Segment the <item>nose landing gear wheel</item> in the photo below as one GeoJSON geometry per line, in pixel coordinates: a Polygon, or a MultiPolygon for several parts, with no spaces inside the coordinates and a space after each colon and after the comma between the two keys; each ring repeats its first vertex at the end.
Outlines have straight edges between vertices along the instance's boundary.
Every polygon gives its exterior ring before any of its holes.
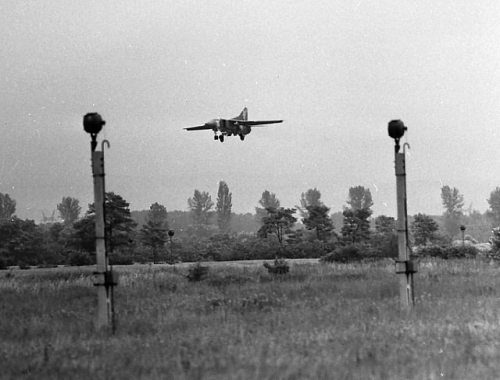
{"type": "Polygon", "coordinates": [[[243,141],[244,141],[245,137],[244,135],[240,135],[240,140],[243,141]]]}
{"type": "Polygon", "coordinates": [[[214,135],[214,140],[218,140],[219,136],[218,138],[218,135],[214,135]]]}

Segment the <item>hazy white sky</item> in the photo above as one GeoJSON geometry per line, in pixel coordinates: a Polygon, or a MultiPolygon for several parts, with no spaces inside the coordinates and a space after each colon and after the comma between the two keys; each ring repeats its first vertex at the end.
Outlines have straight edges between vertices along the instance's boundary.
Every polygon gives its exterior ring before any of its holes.
{"type": "Polygon", "coordinates": [[[412,146],[407,162],[408,213],[442,213],[440,189],[443,184],[458,188],[469,205],[483,212],[488,206],[486,199],[500,181],[500,18],[500,3],[496,0],[457,0],[263,1],[121,1],[3,0],[0,4],[0,135],[0,191],[17,199],[17,216],[41,219],[41,210],[49,214],[66,195],[79,199],[85,211],[93,198],[89,138],[82,128],[83,114],[98,111],[108,123],[99,137],[109,139],[112,148],[106,151],[106,188],[123,196],[134,210],[146,209],[155,201],[165,205],[168,210],[184,210],[195,189],[209,192],[215,202],[219,180],[226,181],[233,195],[233,211],[252,213],[264,189],[276,193],[284,207],[298,205],[301,192],[317,187],[326,205],[339,212],[345,204],[349,187],[362,185],[372,190],[375,214],[395,215],[396,207],[393,144],[386,131],[390,119],[402,119],[409,129],[405,140],[412,146]],[[285,119],[285,123],[253,130],[244,142],[232,137],[222,144],[213,140],[211,131],[187,132],[182,127],[199,125],[214,117],[236,117],[246,105],[250,119],[285,119]]]}

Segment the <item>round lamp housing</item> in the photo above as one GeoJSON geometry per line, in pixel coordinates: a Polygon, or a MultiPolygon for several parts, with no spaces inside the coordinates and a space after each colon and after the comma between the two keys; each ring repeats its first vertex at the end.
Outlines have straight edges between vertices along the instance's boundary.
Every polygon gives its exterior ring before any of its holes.
{"type": "Polygon", "coordinates": [[[171,237],[175,236],[174,235],[174,230],[170,229],[169,231],[168,229],[168,235],[171,237]]]}
{"type": "Polygon", "coordinates": [[[465,231],[466,229],[467,228],[463,225],[461,225],[460,228],[461,231],[465,231]]]}
{"type": "Polygon", "coordinates": [[[389,122],[388,127],[388,133],[391,138],[398,140],[402,137],[407,129],[407,128],[401,120],[393,120],[389,122]]]}
{"type": "Polygon", "coordinates": [[[83,123],[85,132],[86,132],[92,135],[96,135],[101,131],[103,126],[105,125],[105,121],[102,118],[100,114],[96,113],[89,113],[84,116],[83,123]]]}

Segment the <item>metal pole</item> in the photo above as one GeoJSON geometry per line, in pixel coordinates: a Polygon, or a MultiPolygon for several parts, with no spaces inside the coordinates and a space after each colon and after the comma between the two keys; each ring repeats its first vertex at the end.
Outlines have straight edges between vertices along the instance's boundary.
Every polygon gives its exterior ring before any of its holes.
{"type": "Polygon", "coordinates": [[[110,146],[107,140],[102,141],[101,151],[97,151],[97,135],[106,123],[98,113],[89,113],[84,116],[83,122],[84,130],[91,135],[91,159],[94,187],[95,229],[96,253],[96,272],[97,280],[94,285],[97,286],[98,300],[98,313],[96,323],[97,328],[111,326],[114,333],[114,321],[113,288],[117,283],[117,278],[108,262],[106,247],[105,222],[105,200],[104,145],[110,146]]]}
{"type": "Polygon", "coordinates": [[[400,294],[401,306],[404,308],[410,308],[413,304],[414,295],[413,294],[413,273],[409,273],[408,268],[409,257],[407,249],[407,224],[406,201],[406,183],[405,160],[405,153],[399,153],[399,143],[396,146],[395,158],[397,189],[397,202],[398,218],[397,222],[398,238],[398,269],[400,288],[400,294]]]}
{"type": "MultiPolygon", "coordinates": [[[[172,243],[172,239],[174,235],[174,230],[170,229],[169,229],[167,233],[168,233],[169,238],[170,242],[170,263],[173,264],[174,264],[173,252],[172,243]]],[[[175,266],[174,267],[175,269],[175,266]]]]}
{"type": "Polygon", "coordinates": [[[104,179],[104,159],[102,151],[92,151],[92,162],[94,185],[95,226],[96,256],[96,267],[98,302],[98,312],[96,326],[100,328],[111,325],[112,317],[112,305],[107,286],[106,287],[108,268],[108,261],[106,251],[105,222],[104,215],[105,190],[104,179]]]}
{"type": "Polygon", "coordinates": [[[461,224],[460,229],[462,233],[462,247],[465,248],[465,232],[466,228],[463,224],[462,226],[461,224]]]}
{"type": "Polygon", "coordinates": [[[395,140],[395,165],[397,192],[397,212],[398,250],[398,259],[396,262],[396,272],[399,276],[399,288],[401,307],[404,309],[410,309],[414,303],[414,287],[413,274],[417,272],[416,265],[410,259],[408,243],[407,213],[406,190],[405,147],[409,145],[404,143],[403,152],[400,152],[400,139],[404,134],[407,129],[403,122],[399,120],[394,120],[389,123],[388,130],[389,136],[395,140]]]}

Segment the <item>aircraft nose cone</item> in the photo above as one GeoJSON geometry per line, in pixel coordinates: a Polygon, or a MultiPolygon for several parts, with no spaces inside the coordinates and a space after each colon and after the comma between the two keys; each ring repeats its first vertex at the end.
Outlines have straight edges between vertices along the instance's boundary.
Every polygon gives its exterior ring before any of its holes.
{"type": "Polygon", "coordinates": [[[217,124],[216,120],[211,120],[205,124],[207,126],[213,129],[213,128],[217,128],[217,124]]]}

